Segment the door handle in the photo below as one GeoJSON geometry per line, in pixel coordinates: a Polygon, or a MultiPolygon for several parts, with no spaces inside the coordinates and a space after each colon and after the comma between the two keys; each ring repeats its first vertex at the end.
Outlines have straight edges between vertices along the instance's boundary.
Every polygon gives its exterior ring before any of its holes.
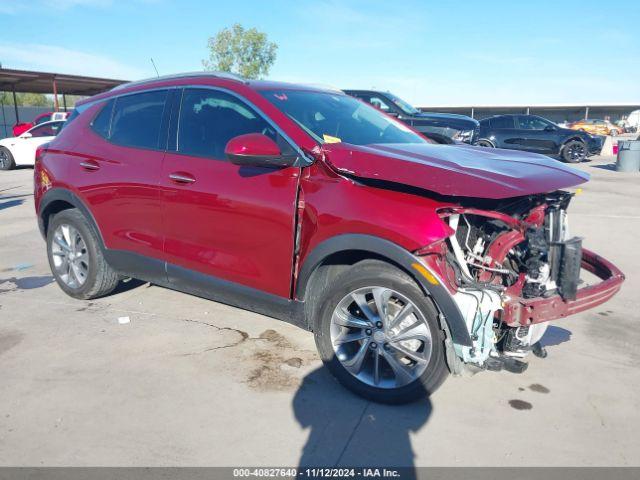
{"type": "Polygon", "coordinates": [[[99,164],[94,161],[82,161],[81,163],[80,161],[80,166],[85,169],[88,170],[92,171],[99,170],[100,168],[99,164]]]}
{"type": "Polygon", "coordinates": [[[170,179],[176,183],[183,184],[188,184],[193,183],[195,182],[195,178],[189,174],[175,172],[177,173],[171,173],[169,176],[170,179]]]}

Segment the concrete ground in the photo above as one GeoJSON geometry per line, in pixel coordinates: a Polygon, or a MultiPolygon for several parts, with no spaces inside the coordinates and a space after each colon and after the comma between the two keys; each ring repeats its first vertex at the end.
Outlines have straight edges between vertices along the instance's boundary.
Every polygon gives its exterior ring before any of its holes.
{"type": "Polygon", "coordinates": [[[628,274],[623,290],[612,301],[591,311],[554,324],[542,341],[548,345],[548,359],[533,358],[525,375],[486,372],[470,377],[449,379],[430,401],[401,407],[378,406],[347,393],[320,365],[311,334],[262,316],[147,284],[130,281],[108,298],[85,302],[66,297],[53,281],[34,216],[30,168],[0,173],[0,465],[25,466],[168,466],[296,466],[300,461],[322,465],[554,466],[559,465],[640,465],[640,402],[637,395],[640,382],[640,332],[638,240],[640,236],[640,174],[620,174],[611,169],[612,158],[600,158],[579,166],[593,176],[570,208],[573,233],[586,237],[585,246],[613,261],[628,274]],[[130,323],[120,324],[119,317],[129,317],[130,323]]]}

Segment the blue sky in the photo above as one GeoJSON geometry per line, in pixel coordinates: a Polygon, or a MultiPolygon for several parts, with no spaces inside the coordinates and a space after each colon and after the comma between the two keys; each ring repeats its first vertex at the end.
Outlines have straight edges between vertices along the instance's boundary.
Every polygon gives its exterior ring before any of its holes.
{"type": "Polygon", "coordinates": [[[5,68],[23,68],[130,79],[154,76],[149,58],[153,56],[161,74],[202,69],[201,60],[207,56],[207,37],[236,22],[265,31],[279,46],[278,57],[269,77],[278,80],[323,84],[346,88],[375,88],[389,90],[419,106],[436,105],[640,102],[640,1],[541,0],[531,1],[433,1],[241,0],[220,2],[201,0],[0,0],[0,60],[5,68]]]}

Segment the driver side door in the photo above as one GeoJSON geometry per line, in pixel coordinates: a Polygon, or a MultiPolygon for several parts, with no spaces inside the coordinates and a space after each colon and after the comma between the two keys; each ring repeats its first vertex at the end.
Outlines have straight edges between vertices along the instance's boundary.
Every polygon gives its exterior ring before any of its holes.
{"type": "Polygon", "coordinates": [[[169,279],[179,289],[182,282],[202,289],[204,294],[227,288],[247,287],[282,297],[289,297],[290,293],[294,243],[296,199],[301,168],[297,167],[242,167],[228,162],[224,153],[227,142],[236,136],[251,133],[263,133],[277,142],[284,154],[295,154],[273,125],[258,111],[236,95],[217,88],[184,88],[176,98],[173,110],[168,149],[161,172],[164,249],[169,279]]]}
{"type": "Polygon", "coordinates": [[[529,152],[544,154],[553,154],[558,153],[557,136],[557,132],[552,124],[539,117],[531,115],[519,115],[516,119],[519,125],[523,140],[522,149],[529,152]]]}

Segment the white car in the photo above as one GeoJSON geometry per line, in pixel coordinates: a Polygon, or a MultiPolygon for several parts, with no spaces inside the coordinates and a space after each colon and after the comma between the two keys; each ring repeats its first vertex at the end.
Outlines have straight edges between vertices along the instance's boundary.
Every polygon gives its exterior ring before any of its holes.
{"type": "Polygon", "coordinates": [[[35,154],[38,147],[54,139],[61,129],[65,121],[58,120],[46,122],[33,127],[19,136],[7,138],[0,140],[0,170],[10,170],[17,166],[27,165],[28,166],[33,166],[35,162],[35,154]]]}

